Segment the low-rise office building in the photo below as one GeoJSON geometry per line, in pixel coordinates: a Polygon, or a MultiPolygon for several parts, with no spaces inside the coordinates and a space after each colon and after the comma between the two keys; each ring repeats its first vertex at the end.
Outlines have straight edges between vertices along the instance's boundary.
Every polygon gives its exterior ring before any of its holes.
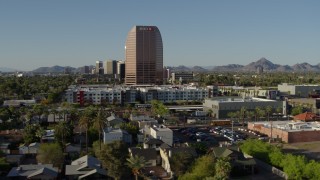
{"type": "Polygon", "coordinates": [[[228,113],[231,112],[240,111],[243,106],[246,110],[250,111],[254,111],[256,107],[264,108],[264,109],[268,106],[270,106],[273,110],[274,111],[279,108],[283,109],[281,110],[286,110],[286,102],[284,101],[278,101],[265,99],[257,98],[252,98],[230,97],[214,97],[216,98],[205,99],[205,103],[204,101],[203,106],[204,111],[210,111],[210,109],[212,113],[212,117],[219,118],[228,118],[228,113]]]}
{"type": "Polygon", "coordinates": [[[318,85],[309,84],[307,85],[296,85],[285,83],[283,83],[278,85],[278,90],[283,93],[286,93],[290,95],[293,95],[301,97],[309,97],[309,95],[314,94],[319,94],[320,92],[320,86],[318,85]]]}
{"type": "Polygon", "coordinates": [[[264,121],[260,122],[252,122],[248,123],[248,129],[251,130],[260,132],[260,133],[268,135],[268,136],[273,138],[280,139],[285,142],[288,143],[309,142],[316,141],[320,141],[320,124],[319,122],[315,122],[293,121],[272,121],[270,122],[264,121]]]}

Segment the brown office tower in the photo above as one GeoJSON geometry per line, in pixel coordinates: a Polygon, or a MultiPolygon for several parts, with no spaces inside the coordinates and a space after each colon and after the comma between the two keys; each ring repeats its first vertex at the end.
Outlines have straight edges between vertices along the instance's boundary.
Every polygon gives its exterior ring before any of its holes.
{"type": "Polygon", "coordinates": [[[152,84],[156,84],[160,85],[163,84],[163,47],[161,35],[159,29],[155,26],[134,26],[130,31],[127,38],[125,50],[126,55],[125,68],[125,84],[129,85],[152,84]]]}

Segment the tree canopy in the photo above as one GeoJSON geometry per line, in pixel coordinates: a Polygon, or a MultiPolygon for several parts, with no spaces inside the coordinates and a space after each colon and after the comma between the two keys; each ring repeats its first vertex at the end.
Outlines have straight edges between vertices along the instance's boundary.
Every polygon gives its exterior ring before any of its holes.
{"type": "Polygon", "coordinates": [[[101,149],[100,151],[99,145],[100,143],[96,141],[93,145],[93,149],[96,156],[102,163],[104,167],[108,170],[108,175],[116,179],[123,179],[129,175],[130,170],[127,166],[123,166],[126,164],[128,156],[128,149],[127,145],[120,141],[115,141],[111,143],[101,145],[101,149]]]}
{"type": "Polygon", "coordinates": [[[60,167],[62,164],[64,159],[63,152],[61,146],[57,143],[45,143],[41,144],[38,152],[37,159],[38,162],[44,164],[52,164],[56,167],[60,167]]]}

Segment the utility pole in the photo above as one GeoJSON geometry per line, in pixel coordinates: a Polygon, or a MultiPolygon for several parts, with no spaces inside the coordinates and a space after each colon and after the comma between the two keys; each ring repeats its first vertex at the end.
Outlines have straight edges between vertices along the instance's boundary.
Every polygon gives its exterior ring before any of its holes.
{"type": "Polygon", "coordinates": [[[270,136],[269,143],[271,143],[273,138],[271,137],[273,137],[272,133],[273,127],[273,123],[272,122],[274,121],[271,121],[270,124],[270,131],[271,129],[270,136]]]}
{"type": "Polygon", "coordinates": [[[233,120],[231,118],[232,130],[232,138],[234,142],[234,135],[233,124],[233,120]]]}

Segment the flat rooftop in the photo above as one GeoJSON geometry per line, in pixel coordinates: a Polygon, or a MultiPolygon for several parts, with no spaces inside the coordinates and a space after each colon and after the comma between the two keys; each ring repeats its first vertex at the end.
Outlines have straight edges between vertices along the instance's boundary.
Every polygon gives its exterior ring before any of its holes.
{"type": "Polygon", "coordinates": [[[292,120],[290,121],[274,121],[270,122],[266,121],[256,122],[251,122],[254,126],[257,125],[261,125],[267,128],[271,128],[271,124],[272,124],[272,128],[280,129],[284,131],[291,132],[308,131],[312,131],[319,130],[320,132],[320,122],[316,121],[312,122],[296,121],[292,120]]]}
{"type": "Polygon", "coordinates": [[[253,98],[255,97],[249,98],[233,97],[225,97],[223,98],[214,98],[210,99],[213,101],[217,101],[225,103],[243,102],[277,102],[274,100],[259,98],[253,98]]]}

